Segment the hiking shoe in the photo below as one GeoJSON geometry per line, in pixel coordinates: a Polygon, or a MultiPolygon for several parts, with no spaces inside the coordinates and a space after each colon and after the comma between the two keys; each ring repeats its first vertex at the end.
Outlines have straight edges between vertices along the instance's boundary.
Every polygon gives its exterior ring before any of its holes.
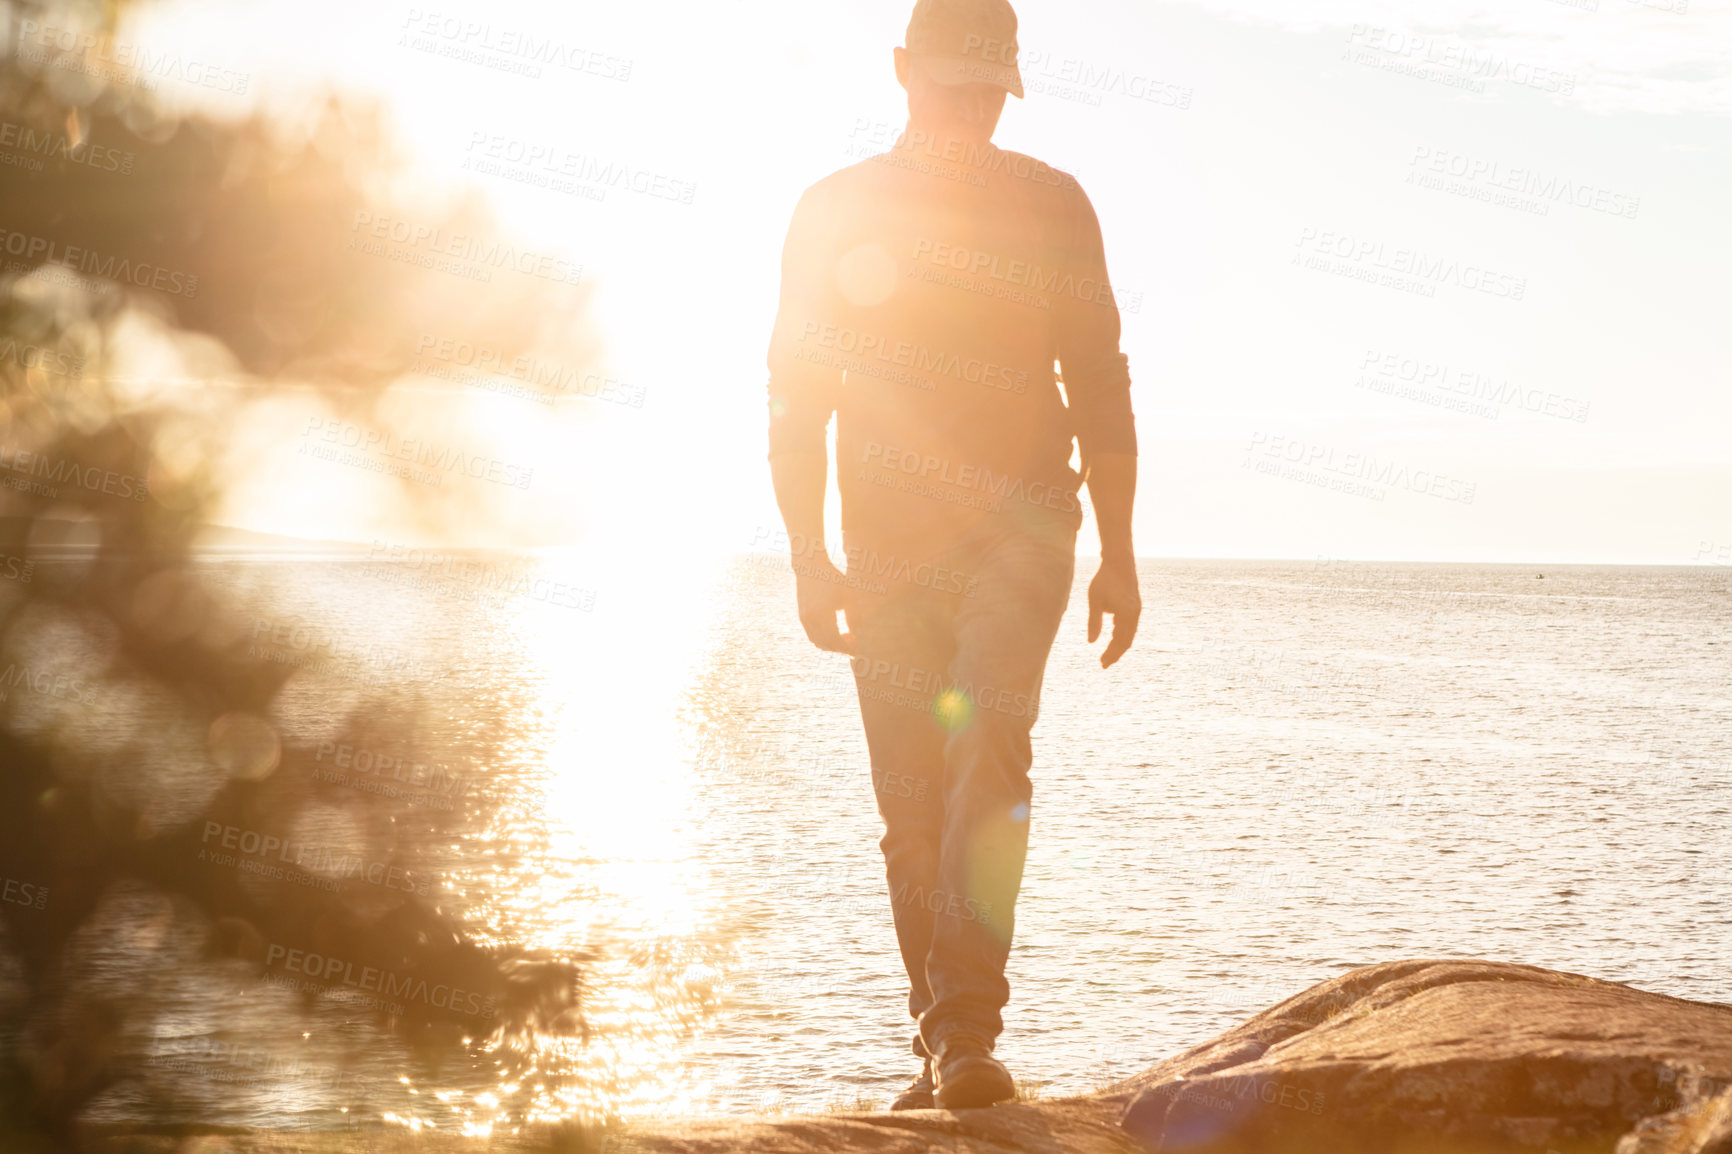
{"type": "Polygon", "coordinates": [[[889,1110],[896,1111],[935,1108],[934,1093],[934,1085],[931,1059],[926,1059],[922,1072],[906,1089],[893,1100],[889,1110]]]}
{"type": "Polygon", "coordinates": [[[935,1099],[938,1106],[950,1110],[983,1107],[1014,1098],[1016,1088],[1006,1067],[992,1056],[990,1043],[971,1035],[960,1034],[944,1040],[934,1067],[935,1099]]]}

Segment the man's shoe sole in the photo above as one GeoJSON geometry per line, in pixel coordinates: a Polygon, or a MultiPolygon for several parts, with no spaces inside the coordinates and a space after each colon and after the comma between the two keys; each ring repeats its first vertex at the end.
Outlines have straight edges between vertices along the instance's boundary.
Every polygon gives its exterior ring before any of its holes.
{"type": "Polygon", "coordinates": [[[896,1098],[888,1108],[892,1111],[899,1111],[921,1109],[935,1109],[935,1103],[933,1094],[929,1092],[919,1093],[906,1092],[896,1098]]]}
{"type": "Polygon", "coordinates": [[[976,1063],[968,1063],[964,1069],[944,1079],[935,1094],[937,1106],[950,1110],[988,1107],[1015,1097],[1015,1086],[1008,1073],[998,1063],[989,1060],[976,1063]]]}

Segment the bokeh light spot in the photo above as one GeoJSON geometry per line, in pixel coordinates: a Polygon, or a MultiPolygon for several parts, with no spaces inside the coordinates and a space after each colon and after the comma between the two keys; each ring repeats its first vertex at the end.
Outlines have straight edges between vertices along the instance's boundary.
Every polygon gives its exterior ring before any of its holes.
{"type": "Polygon", "coordinates": [[[966,727],[971,721],[974,714],[974,704],[969,694],[958,688],[953,687],[938,694],[934,704],[934,714],[947,731],[956,732],[966,727]]]}

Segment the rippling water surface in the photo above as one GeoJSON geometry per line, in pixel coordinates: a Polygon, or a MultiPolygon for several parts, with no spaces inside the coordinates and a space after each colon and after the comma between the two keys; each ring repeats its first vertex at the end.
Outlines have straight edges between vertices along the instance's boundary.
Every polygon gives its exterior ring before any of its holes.
{"type": "MultiPolygon", "coordinates": [[[[1143,630],[1130,657],[1107,673],[1083,640],[1086,560],[1049,669],[1036,738],[1035,805],[1001,1057],[1049,1095],[1084,1091],[1144,1068],[1345,967],[1408,956],[1485,957],[1554,966],[1692,998],[1732,1001],[1732,872],[1732,570],[1145,561],[1143,630]]],[[[502,1086],[481,1054],[413,1048],[353,1006],[321,998],[312,1014],[234,962],[206,960],[199,923],[145,892],[116,894],[106,936],[81,962],[107,980],[145,982],[161,1006],[158,1034],[244,1036],[297,1066],[144,1059],[147,1076],[173,1080],[185,1115],[215,1122],[321,1128],[372,1119],[477,1132],[575,1112],[680,1113],[810,1109],[889,1095],[911,1076],[904,988],[885,895],[866,754],[845,659],[813,650],[799,634],[786,560],[757,556],[657,579],[575,563],[593,608],[511,597],[350,561],[223,561],[209,571],[268,615],[325,621],[368,658],[345,670],[308,670],[278,702],[284,741],[314,748],[324,723],[370,685],[398,683],[414,698],[413,748],[471,781],[449,813],[422,796],[403,803],[402,827],[424,828],[445,907],[458,909],[476,937],[585,958],[587,1038],[543,1038],[532,1073],[502,1086]],[[318,1073],[346,1061],[366,1082],[318,1073]]],[[[151,1088],[127,1082],[102,1100],[107,1116],[138,1116],[151,1088]]],[[[343,787],[329,786],[331,822],[342,821],[343,787]]],[[[278,773],[314,772],[290,759],[278,773]]]]}

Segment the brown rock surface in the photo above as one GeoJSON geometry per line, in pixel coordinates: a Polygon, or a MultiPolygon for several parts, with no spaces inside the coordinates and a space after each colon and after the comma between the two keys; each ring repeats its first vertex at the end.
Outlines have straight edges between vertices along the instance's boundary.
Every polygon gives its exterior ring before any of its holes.
{"type": "Polygon", "coordinates": [[[1685,1001],[1616,984],[1529,966],[1475,961],[1401,961],[1361,968],[1309,989],[1221,1036],[1115,1088],[1112,1097],[1129,1099],[1124,1128],[1150,1149],[1218,1154],[1233,1152],[1339,1151],[1343,1154],[1508,1151],[1623,1154],[1732,1154],[1732,1007],[1685,1001]]]}
{"type": "Polygon", "coordinates": [[[1494,962],[1418,960],[1366,966],[1310,988],[1236,1028],[1098,1096],[953,1114],[939,1111],[762,1121],[713,1122],[674,1131],[654,1129],[615,1140],[620,1154],[710,1154],[746,1150],[791,1154],[827,1151],[1105,1152],[1235,1154],[1732,1154],[1732,1007],[1692,1002],[1537,967],[1494,962]]]}

